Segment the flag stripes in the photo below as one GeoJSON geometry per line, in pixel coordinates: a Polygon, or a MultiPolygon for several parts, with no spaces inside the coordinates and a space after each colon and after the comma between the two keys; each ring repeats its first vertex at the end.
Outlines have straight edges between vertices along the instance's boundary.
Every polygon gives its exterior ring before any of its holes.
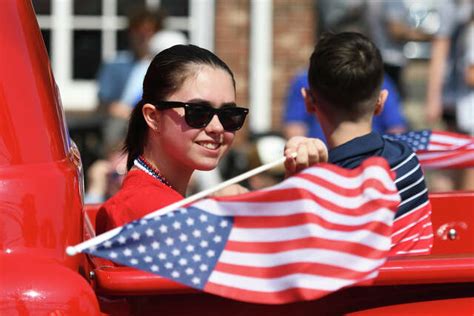
{"type": "Polygon", "coordinates": [[[388,163],[382,158],[367,159],[359,168],[349,170],[326,164],[311,167],[271,188],[237,196],[201,200],[179,210],[144,221],[136,221],[122,229],[118,236],[88,252],[154,273],[211,293],[248,302],[272,304],[280,304],[306,299],[315,299],[346,286],[368,282],[376,276],[379,268],[384,264],[390,249],[393,220],[400,198],[393,180],[395,174],[389,170],[388,163]]]}

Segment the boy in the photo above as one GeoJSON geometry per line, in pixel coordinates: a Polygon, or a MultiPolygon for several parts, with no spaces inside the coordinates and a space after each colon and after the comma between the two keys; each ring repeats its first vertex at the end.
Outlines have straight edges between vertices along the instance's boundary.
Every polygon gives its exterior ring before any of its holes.
{"type": "Polygon", "coordinates": [[[387,139],[372,131],[371,126],[373,116],[381,112],[388,95],[387,90],[381,90],[383,78],[383,63],[379,50],[369,39],[358,33],[346,32],[344,33],[324,35],[317,44],[311,57],[308,74],[310,90],[302,89],[307,111],[316,115],[320,122],[329,147],[329,162],[348,168],[355,168],[365,159],[372,156],[380,156],[386,158],[396,175],[395,182],[401,196],[401,201],[394,222],[390,255],[429,254],[433,240],[431,221],[431,209],[423,174],[418,159],[409,147],[403,143],[387,139]]]}

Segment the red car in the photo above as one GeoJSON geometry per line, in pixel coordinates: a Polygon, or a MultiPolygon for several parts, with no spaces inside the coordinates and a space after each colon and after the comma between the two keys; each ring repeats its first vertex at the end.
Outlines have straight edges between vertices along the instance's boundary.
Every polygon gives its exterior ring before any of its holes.
{"type": "Polygon", "coordinates": [[[474,208],[474,192],[455,192],[431,195],[435,241],[433,255],[388,259],[374,285],[347,288],[318,300],[281,305],[265,305],[244,303],[198,292],[163,278],[130,268],[113,266],[105,260],[83,255],[68,257],[65,252],[67,246],[76,244],[94,235],[94,219],[98,206],[83,206],[83,178],[79,153],[69,137],[59,96],[34,12],[30,3],[24,0],[2,0],[0,11],[0,268],[0,315],[188,315],[271,315],[314,315],[329,314],[376,315],[415,314],[438,315],[472,315],[474,311],[474,208]]]}

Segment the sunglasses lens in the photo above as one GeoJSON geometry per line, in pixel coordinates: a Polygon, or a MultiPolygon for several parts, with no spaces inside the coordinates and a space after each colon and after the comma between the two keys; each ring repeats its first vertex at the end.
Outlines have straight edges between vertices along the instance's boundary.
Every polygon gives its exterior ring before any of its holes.
{"type": "Polygon", "coordinates": [[[213,110],[206,106],[194,105],[192,106],[186,107],[185,112],[185,118],[186,122],[190,127],[197,128],[202,128],[208,125],[214,115],[213,110]]]}
{"type": "Polygon", "coordinates": [[[243,108],[223,108],[218,115],[221,123],[225,130],[230,131],[235,131],[240,129],[243,125],[247,114],[247,110],[243,108]]]}

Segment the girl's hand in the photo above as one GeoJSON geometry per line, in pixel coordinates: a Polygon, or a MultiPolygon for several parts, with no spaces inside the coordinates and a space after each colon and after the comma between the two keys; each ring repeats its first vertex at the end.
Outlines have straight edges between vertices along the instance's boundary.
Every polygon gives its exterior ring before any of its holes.
{"type": "Polygon", "coordinates": [[[328,151],[326,146],[320,139],[297,136],[289,139],[286,144],[284,154],[286,158],[285,165],[285,173],[287,177],[296,173],[313,164],[323,162],[327,162],[328,158],[328,151]],[[296,157],[292,156],[296,153],[296,157]]]}

